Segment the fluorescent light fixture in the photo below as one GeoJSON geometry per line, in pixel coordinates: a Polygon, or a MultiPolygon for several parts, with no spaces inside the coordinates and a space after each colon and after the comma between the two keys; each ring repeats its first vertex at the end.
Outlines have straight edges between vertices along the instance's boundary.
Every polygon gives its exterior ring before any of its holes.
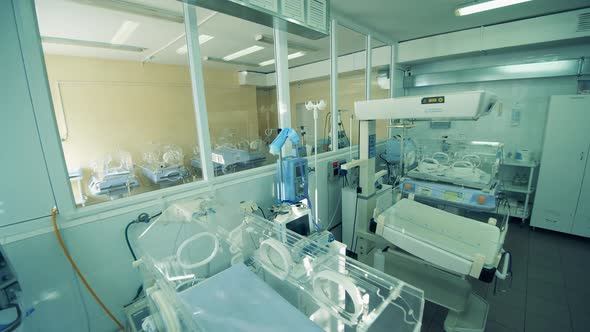
{"type": "Polygon", "coordinates": [[[138,22],[130,21],[124,21],[115,34],[111,40],[111,44],[124,44],[129,38],[134,31],[138,28],[139,24],[138,22]]]}
{"type": "Polygon", "coordinates": [[[497,147],[501,145],[501,143],[497,142],[479,141],[471,141],[471,144],[476,145],[492,146],[497,147]]]}
{"type": "Polygon", "coordinates": [[[199,35],[199,44],[201,45],[209,41],[215,37],[207,35],[201,34],[203,35],[199,35]]]}
{"type": "Polygon", "coordinates": [[[187,53],[188,51],[187,45],[185,43],[184,45],[177,49],[176,52],[178,54],[183,55],[187,53]]]}
{"type": "MultiPolygon", "coordinates": [[[[206,35],[202,34],[204,35],[199,35],[199,44],[201,45],[214,38],[213,36],[206,35]]],[[[187,48],[187,44],[184,44],[184,45],[177,49],[176,52],[177,53],[182,55],[187,53],[188,49],[187,48]]]]}
{"type": "Polygon", "coordinates": [[[527,2],[533,0],[491,0],[493,1],[480,2],[476,2],[456,9],[455,14],[457,16],[463,16],[481,12],[495,9],[516,4],[527,2]]]}
{"type": "Polygon", "coordinates": [[[178,23],[184,23],[183,14],[172,11],[162,9],[124,0],[69,0],[70,2],[102,8],[112,10],[158,19],[178,23]]]}
{"type": "MultiPolygon", "coordinates": [[[[296,50],[298,51],[313,52],[318,51],[318,49],[313,47],[310,47],[305,45],[290,41],[288,41],[288,49],[296,50]]],[[[270,45],[274,45],[274,41],[273,37],[266,35],[259,34],[255,36],[255,40],[260,43],[262,43],[270,45]]]]}
{"type": "Polygon", "coordinates": [[[234,60],[229,61],[219,58],[205,56],[204,58],[203,56],[203,61],[214,62],[226,64],[232,64],[242,66],[254,67],[258,67],[259,65],[252,63],[237,61],[232,61],[234,60]]]}
{"type": "MultiPolygon", "coordinates": [[[[303,56],[307,53],[303,52],[297,52],[288,55],[288,60],[290,60],[298,58],[303,56]]],[[[259,66],[264,67],[275,63],[275,61],[276,60],[273,59],[269,60],[259,63],[259,66]]]]}
{"type": "Polygon", "coordinates": [[[134,46],[127,45],[104,43],[100,42],[81,40],[55,37],[41,36],[42,43],[51,44],[69,45],[86,47],[101,48],[122,51],[136,52],[140,53],[146,50],[146,48],[134,46]]]}
{"type": "Polygon", "coordinates": [[[567,60],[559,61],[553,61],[533,63],[512,65],[502,67],[501,69],[503,73],[510,74],[519,74],[523,75],[528,74],[537,74],[542,73],[548,76],[562,73],[570,69],[570,65],[567,60]]]}
{"type": "Polygon", "coordinates": [[[250,47],[236,52],[228,55],[224,57],[223,58],[224,61],[231,61],[238,58],[261,50],[265,48],[257,45],[255,45],[250,47]]]}

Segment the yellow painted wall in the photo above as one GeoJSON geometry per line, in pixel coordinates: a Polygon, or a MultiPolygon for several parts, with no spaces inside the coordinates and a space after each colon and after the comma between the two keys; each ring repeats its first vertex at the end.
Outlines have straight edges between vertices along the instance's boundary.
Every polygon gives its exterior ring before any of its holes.
{"type": "MultiPolygon", "coordinates": [[[[47,71],[59,127],[63,138],[62,145],[68,167],[83,167],[85,172],[84,189],[90,176],[93,161],[117,150],[130,151],[136,164],[142,163],[142,155],[149,147],[149,143],[176,144],[183,149],[187,165],[193,153],[193,147],[197,145],[197,135],[190,80],[189,68],[185,66],[153,64],[149,63],[142,65],[136,62],[52,55],[46,55],[47,71]]],[[[204,74],[207,106],[212,142],[218,141],[220,136],[227,132],[237,134],[240,139],[256,138],[258,134],[257,105],[256,87],[240,87],[236,72],[206,68],[204,74]]],[[[141,187],[136,192],[150,191],[156,188],[140,177],[141,187]]]]}

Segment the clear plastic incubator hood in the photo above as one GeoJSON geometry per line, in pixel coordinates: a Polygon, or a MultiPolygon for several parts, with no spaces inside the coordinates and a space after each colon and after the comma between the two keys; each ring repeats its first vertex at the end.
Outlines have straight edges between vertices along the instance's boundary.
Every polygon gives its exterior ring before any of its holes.
{"type": "Polygon", "coordinates": [[[343,255],[335,248],[322,246],[291,231],[282,229],[271,222],[256,215],[220,206],[211,198],[202,198],[169,207],[135,239],[141,256],[139,264],[151,310],[150,322],[160,331],[398,331],[420,331],[425,297],[421,290],[343,255]]]}

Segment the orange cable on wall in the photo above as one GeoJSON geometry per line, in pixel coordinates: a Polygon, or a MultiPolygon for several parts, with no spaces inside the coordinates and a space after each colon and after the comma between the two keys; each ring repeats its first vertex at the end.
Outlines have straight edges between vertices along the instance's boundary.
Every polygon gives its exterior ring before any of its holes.
{"type": "Polygon", "coordinates": [[[52,219],[54,231],[58,241],[63,251],[71,265],[80,279],[96,301],[102,308],[105,312],[111,319],[122,330],[120,331],[125,331],[125,328],[123,326],[104,304],[89,284],[75,263],[64,243],[57,225],[56,217],[57,213],[57,208],[52,208],[52,219]]]}

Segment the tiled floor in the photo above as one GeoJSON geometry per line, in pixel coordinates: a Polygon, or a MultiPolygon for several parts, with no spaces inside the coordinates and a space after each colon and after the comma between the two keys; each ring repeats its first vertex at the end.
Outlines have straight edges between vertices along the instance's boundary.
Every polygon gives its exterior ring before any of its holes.
{"type": "MultiPolygon", "coordinates": [[[[512,289],[503,295],[493,295],[493,284],[487,284],[477,281],[473,282],[476,292],[487,299],[490,305],[486,332],[590,332],[590,239],[583,238],[544,230],[538,228],[534,230],[526,226],[521,227],[518,223],[512,221],[504,247],[513,254],[513,269],[514,275],[512,289]]],[[[443,323],[446,316],[446,309],[427,302],[423,323],[423,331],[443,331],[443,323]]]]}

